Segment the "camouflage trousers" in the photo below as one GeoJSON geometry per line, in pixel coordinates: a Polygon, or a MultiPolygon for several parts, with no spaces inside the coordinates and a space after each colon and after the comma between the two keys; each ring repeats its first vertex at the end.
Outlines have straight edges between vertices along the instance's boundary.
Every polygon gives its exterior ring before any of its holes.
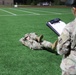
{"type": "Polygon", "coordinates": [[[62,71],[62,75],[76,75],[76,51],[71,51],[70,55],[66,58],[62,59],[61,65],[60,66],[62,71]]]}

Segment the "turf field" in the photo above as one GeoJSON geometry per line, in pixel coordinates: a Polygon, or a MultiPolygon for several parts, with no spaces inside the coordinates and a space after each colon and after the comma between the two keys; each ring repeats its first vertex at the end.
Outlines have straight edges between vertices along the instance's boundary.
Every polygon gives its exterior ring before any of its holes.
{"type": "Polygon", "coordinates": [[[59,18],[63,20],[66,24],[67,23],[74,19],[74,16],[72,15],[71,8],[0,8],[0,43],[1,41],[0,46],[0,75],[61,75],[61,71],[59,66],[61,61],[62,56],[58,55],[57,55],[54,53],[44,50],[32,50],[22,45],[19,41],[20,38],[24,36],[25,33],[35,32],[39,35],[43,34],[44,35],[44,39],[48,40],[46,41],[51,41],[52,43],[57,39],[57,35],[50,29],[46,26],[46,22],[50,20],[55,18],[59,18]]]}

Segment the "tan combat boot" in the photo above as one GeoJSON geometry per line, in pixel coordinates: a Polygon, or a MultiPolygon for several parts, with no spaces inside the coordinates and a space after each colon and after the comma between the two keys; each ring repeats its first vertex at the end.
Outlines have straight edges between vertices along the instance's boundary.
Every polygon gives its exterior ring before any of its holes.
{"type": "Polygon", "coordinates": [[[39,42],[42,42],[43,36],[44,35],[41,35],[38,37],[37,38],[36,40],[39,42]]]}
{"type": "Polygon", "coordinates": [[[55,50],[58,42],[58,40],[57,40],[52,44],[51,48],[52,46],[52,50],[55,50]]]}

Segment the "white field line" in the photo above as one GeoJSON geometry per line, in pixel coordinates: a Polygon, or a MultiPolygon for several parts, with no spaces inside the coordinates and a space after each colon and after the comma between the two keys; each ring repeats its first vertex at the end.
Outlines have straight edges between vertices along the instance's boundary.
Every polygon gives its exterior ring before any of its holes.
{"type": "Polygon", "coordinates": [[[2,16],[15,16],[13,15],[0,15],[0,16],[4,17],[2,16]]]}
{"type": "Polygon", "coordinates": [[[24,10],[18,9],[10,8],[11,9],[18,11],[30,13],[36,15],[41,15],[38,13],[31,12],[24,10]]]}
{"type": "MultiPolygon", "coordinates": [[[[18,14],[20,15],[15,15],[18,16],[32,16],[36,14],[18,14]]],[[[40,16],[44,15],[45,16],[50,15],[48,16],[53,15],[57,15],[55,14],[39,14],[41,15],[37,15],[35,16],[40,16]]],[[[0,15],[1,16],[15,16],[13,15],[0,15]]],[[[64,15],[70,15],[68,13],[64,15]]],[[[71,12],[70,14],[72,14],[71,12]]],[[[63,14],[62,13],[62,15],[63,15],[63,14]]]]}
{"type": "Polygon", "coordinates": [[[62,12],[50,11],[45,11],[35,10],[37,11],[49,13],[56,14],[62,15],[60,14],[66,14],[62,12]]]}
{"type": "Polygon", "coordinates": [[[13,13],[3,9],[0,9],[0,10],[10,14],[14,16],[15,16],[17,15],[13,13]]]}
{"type": "Polygon", "coordinates": [[[40,10],[34,9],[36,10],[33,9],[21,8],[22,9],[35,11],[44,12],[48,13],[59,14],[59,15],[64,14],[71,14],[71,12],[67,11],[66,12],[62,11],[58,12],[54,11],[49,12],[51,11],[45,11],[47,10],[43,11],[45,10],[40,10]]]}
{"type": "MultiPolygon", "coordinates": [[[[28,15],[32,16],[36,14],[21,14],[19,15],[15,15],[18,16],[30,16],[28,15]]],[[[1,16],[14,16],[12,15],[0,15],[1,16]]],[[[40,14],[43,15],[47,15],[47,14],[40,14]]],[[[49,13],[48,16],[49,15],[50,15],[49,13]]],[[[51,15],[52,15],[53,14],[51,14],[51,15]]]]}
{"type": "MultiPolygon", "coordinates": [[[[49,13],[55,14],[59,14],[59,15],[63,13],[55,12],[50,11],[52,12],[48,11],[44,10],[46,11],[41,10],[32,10],[34,11],[44,12],[49,13]]],[[[31,10],[33,9],[25,9],[27,10],[31,10]]],[[[23,9],[25,8],[20,8],[23,9]]]]}

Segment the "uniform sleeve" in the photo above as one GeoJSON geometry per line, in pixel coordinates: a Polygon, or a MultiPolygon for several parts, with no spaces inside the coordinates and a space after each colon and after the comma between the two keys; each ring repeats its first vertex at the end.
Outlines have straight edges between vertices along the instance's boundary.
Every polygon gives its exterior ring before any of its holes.
{"type": "Polygon", "coordinates": [[[70,36],[69,31],[65,28],[62,33],[58,38],[57,51],[58,54],[63,55],[67,54],[69,52],[70,42],[70,36]]]}

